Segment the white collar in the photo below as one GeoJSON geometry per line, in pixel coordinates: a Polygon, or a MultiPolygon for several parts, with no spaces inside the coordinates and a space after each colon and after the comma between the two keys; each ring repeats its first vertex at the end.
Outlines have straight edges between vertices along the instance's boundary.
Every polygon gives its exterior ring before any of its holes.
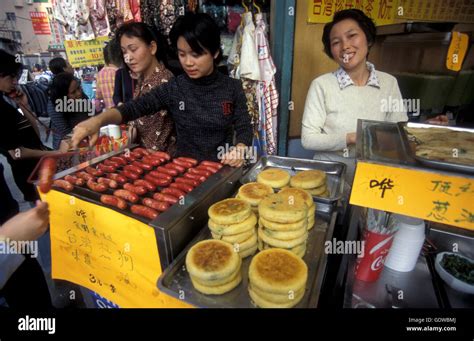
{"type": "MultiPolygon", "coordinates": [[[[340,67],[335,71],[332,73],[335,75],[341,90],[351,85],[355,85],[354,81],[352,80],[345,70],[341,67],[340,67]]],[[[372,86],[380,89],[380,84],[376,74],[374,65],[370,62],[366,62],[367,68],[370,74],[367,82],[366,85],[372,86]]]]}

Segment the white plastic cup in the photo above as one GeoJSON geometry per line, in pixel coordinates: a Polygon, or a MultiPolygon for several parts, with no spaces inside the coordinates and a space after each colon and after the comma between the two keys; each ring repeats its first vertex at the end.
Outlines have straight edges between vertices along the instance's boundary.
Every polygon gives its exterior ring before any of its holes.
{"type": "Polygon", "coordinates": [[[398,230],[395,235],[393,243],[384,265],[396,271],[405,272],[410,272],[415,268],[419,255],[425,239],[425,224],[423,220],[399,215],[392,215],[398,228],[398,230]]]}
{"type": "Polygon", "coordinates": [[[100,128],[99,136],[108,136],[109,134],[108,126],[104,126],[100,128]]]}
{"type": "Polygon", "coordinates": [[[109,125],[107,126],[108,130],[108,134],[109,136],[114,138],[115,139],[120,139],[122,135],[121,133],[120,126],[116,125],[109,125]]]}

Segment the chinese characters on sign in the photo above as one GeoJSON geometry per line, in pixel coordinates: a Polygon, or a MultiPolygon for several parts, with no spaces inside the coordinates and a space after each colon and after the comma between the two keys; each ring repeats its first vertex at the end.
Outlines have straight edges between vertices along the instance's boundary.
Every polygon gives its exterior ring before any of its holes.
{"type": "Polygon", "coordinates": [[[383,180],[379,181],[375,179],[371,180],[370,183],[370,188],[378,187],[378,190],[379,188],[381,195],[380,193],[381,198],[384,198],[386,189],[387,190],[391,190],[394,186],[393,182],[391,179],[387,178],[383,178],[383,180]]]}
{"type": "Polygon", "coordinates": [[[33,30],[35,35],[50,35],[51,31],[49,22],[48,17],[46,12],[30,12],[30,17],[32,22],[33,30]]]}
{"type": "Polygon", "coordinates": [[[84,41],[72,40],[65,40],[65,46],[68,59],[72,66],[75,67],[96,66],[104,63],[103,54],[104,43],[109,39],[106,37],[100,37],[93,40],[84,41]]]}

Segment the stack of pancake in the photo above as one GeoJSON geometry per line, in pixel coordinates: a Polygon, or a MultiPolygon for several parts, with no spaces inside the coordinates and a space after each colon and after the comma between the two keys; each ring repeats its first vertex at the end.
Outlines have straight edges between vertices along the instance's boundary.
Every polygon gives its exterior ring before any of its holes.
{"type": "Polygon", "coordinates": [[[306,243],[308,235],[307,229],[308,223],[308,205],[300,196],[282,192],[268,196],[259,203],[259,213],[258,244],[260,251],[271,247],[287,249],[302,258],[306,251],[306,243]]]}
{"type": "Polygon", "coordinates": [[[252,212],[250,204],[241,199],[233,198],[220,201],[214,204],[209,208],[208,213],[210,218],[208,224],[210,230],[213,238],[226,242],[232,245],[235,251],[243,258],[254,254],[257,249],[257,239],[256,228],[257,220],[256,215],[252,212]]]}
{"type": "Polygon", "coordinates": [[[249,294],[253,302],[258,306],[264,308],[291,308],[298,304],[304,296],[308,273],[308,269],[304,261],[289,251],[277,248],[267,250],[263,251],[254,256],[249,267],[249,284],[248,288],[249,294]]]}
{"type": "Polygon", "coordinates": [[[285,187],[289,185],[291,176],[287,171],[281,169],[275,168],[270,168],[260,172],[257,176],[257,182],[268,185],[275,189],[280,189],[285,187]]]}
{"type": "Polygon", "coordinates": [[[239,285],[242,279],[241,272],[241,268],[242,260],[230,244],[217,240],[204,240],[194,245],[188,252],[186,258],[186,267],[189,273],[193,285],[196,290],[204,294],[213,295],[220,295],[230,291],[239,285]]]}
{"type": "Polygon", "coordinates": [[[290,186],[294,188],[299,188],[304,189],[314,196],[327,197],[329,196],[329,193],[326,182],[327,179],[325,171],[315,170],[307,170],[299,172],[290,179],[290,186]]]}
{"type": "Polygon", "coordinates": [[[284,194],[290,197],[292,196],[298,200],[303,200],[307,206],[308,210],[307,221],[308,223],[307,228],[308,230],[312,229],[315,223],[316,204],[314,203],[312,195],[306,190],[298,188],[285,188],[280,191],[279,194],[284,194]]]}
{"type": "Polygon", "coordinates": [[[262,199],[269,195],[274,193],[273,189],[271,186],[261,183],[254,182],[250,182],[240,187],[238,193],[236,197],[249,203],[253,212],[258,216],[258,205],[262,199]]]}

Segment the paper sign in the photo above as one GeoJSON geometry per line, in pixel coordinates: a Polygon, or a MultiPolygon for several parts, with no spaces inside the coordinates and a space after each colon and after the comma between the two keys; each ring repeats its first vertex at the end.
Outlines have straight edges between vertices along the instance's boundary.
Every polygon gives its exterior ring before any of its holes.
{"type": "Polygon", "coordinates": [[[158,278],[162,272],[154,229],[148,225],[108,208],[81,200],[73,196],[53,190],[42,196],[42,200],[49,203],[50,216],[52,269],[52,278],[66,280],[88,288],[124,308],[185,307],[190,307],[186,303],[161,293],[156,286],[158,278]]]}
{"type": "Polygon", "coordinates": [[[70,62],[73,67],[77,67],[94,66],[104,64],[103,51],[105,44],[109,39],[108,37],[98,37],[98,39],[81,41],[77,40],[66,40],[64,44],[69,62],[70,62]]]}
{"type": "Polygon", "coordinates": [[[446,61],[446,65],[447,69],[454,71],[460,71],[467,51],[469,46],[469,36],[466,34],[454,31],[453,31],[450,45],[448,51],[446,61]]]}
{"type": "Polygon", "coordinates": [[[36,35],[50,35],[51,31],[47,14],[46,12],[30,12],[30,16],[35,36],[36,35]]]}
{"type": "Polygon", "coordinates": [[[467,229],[474,230],[474,178],[453,176],[432,172],[394,167],[362,162],[358,161],[350,200],[350,204],[397,213],[467,229]]]}
{"type": "Polygon", "coordinates": [[[474,4],[472,1],[458,0],[443,1],[437,0],[420,0],[416,1],[410,0],[398,0],[397,18],[422,21],[454,22],[463,23],[470,23],[474,22],[474,4]]]}
{"type": "Polygon", "coordinates": [[[353,8],[362,10],[366,15],[372,18],[377,25],[385,25],[392,24],[394,21],[396,13],[398,1],[396,0],[312,0],[308,2],[308,23],[326,23],[332,21],[334,14],[339,11],[345,9],[353,8]]]}

